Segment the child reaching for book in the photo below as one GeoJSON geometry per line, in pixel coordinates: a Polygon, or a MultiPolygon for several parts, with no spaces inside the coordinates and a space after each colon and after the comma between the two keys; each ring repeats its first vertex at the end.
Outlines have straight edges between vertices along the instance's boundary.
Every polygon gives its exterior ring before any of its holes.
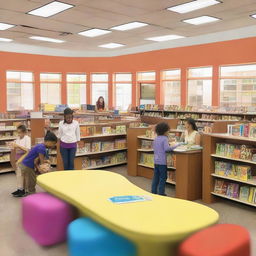
{"type": "Polygon", "coordinates": [[[168,139],[168,135],[170,128],[168,124],[164,122],[163,122],[156,124],[155,131],[157,135],[153,143],[154,155],[154,176],[152,182],[152,189],[151,191],[153,194],[157,194],[166,196],[165,191],[165,186],[167,178],[167,159],[166,152],[170,152],[172,151],[181,144],[177,144],[174,146],[170,147],[169,144],[168,139]]]}
{"type": "Polygon", "coordinates": [[[37,167],[40,169],[41,165],[44,170],[44,165],[45,163],[49,163],[49,160],[47,160],[47,149],[53,148],[55,147],[57,142],[57,138],[55,134],[52,132],[48,131],[45,136],[44,141],[44,143],[38,144],[32,148],[30,152],[28,154],[20,164],[20,167],[23,175],[24,193],[19,195],[20,198],[29,194],[35,193],[36,180],[36,176],[35,167],[37,167]],[[38,157],[38,159],[39,164],[38,165],[35,163],[38,157]]]}
{"type": "Polygon", "coordinates": [[[11,145],[12,150],[11,153],[11,159],[15,160],[13,162],[12,160],[12,165],[15,170],[17,183],[17,190],[12,193],[12,195],[16,197],[17,196],[21,194],[24,194],[23,181],[22,173],[20,168],[17,162],[22,159],[26,153],[28,153],[31,147],[31,139],[27,134],[27,129],[25,125],[20,125],[17,127],[18,139],[14,141],[11,145]]]}

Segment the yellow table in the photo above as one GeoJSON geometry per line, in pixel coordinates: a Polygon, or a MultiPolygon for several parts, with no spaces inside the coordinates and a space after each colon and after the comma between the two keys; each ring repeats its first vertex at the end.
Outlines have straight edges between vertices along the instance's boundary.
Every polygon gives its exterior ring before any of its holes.
{"type": "Polygon", "coordinates": [[[190,234],[200,229],[204,228],[217,222],[219,217],[217,212],[205,206],[189,201],[173,198],[155,195],[143,190],[131,183],[124,177],[118,174],[101,170],[87,171],[61,171],[48,173],[38,176],[37,183],[47,191],[77,207],[83,214],[91,218],[112,230],[124,236],[133,241],[138,245],[138,256],[167,256],[174,255],[175,246],[182,240],[190,234]],[[115,204],[109,201],[108,198],[123,195],[148,195],[152,197],[152,201],[139,202],[123,204],[115,204]]]}

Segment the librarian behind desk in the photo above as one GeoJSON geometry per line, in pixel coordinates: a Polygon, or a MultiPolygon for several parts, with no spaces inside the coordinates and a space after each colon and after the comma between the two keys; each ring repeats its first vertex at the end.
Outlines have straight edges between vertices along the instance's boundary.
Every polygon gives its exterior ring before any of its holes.
{"type": "Polygon", "coordinates": [[[80,141],[80,130],[79,123],[75,120],[73,120],[73,112],[70,108],[66,108],[64,111],[64,120],[59,123],[59,127],[58,134],[60,141],[60,151],[62,158],[64,166],[64,170],[74,170],[74,160],[76,155],[77,147],[77,142],[80,141]]]}

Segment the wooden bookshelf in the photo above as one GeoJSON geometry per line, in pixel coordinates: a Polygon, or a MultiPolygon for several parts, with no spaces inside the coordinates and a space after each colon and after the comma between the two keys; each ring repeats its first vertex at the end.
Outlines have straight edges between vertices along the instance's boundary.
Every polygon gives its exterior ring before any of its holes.
{"type": "Polygon", "coordinates": [[[104,151],[92,152],[82,153],[78,153],[77,152],[76,157],[83,156],[87,156],[101,154],[109,153],[114,152],[123,151],[128,149],[126,148],[122,148],[120,149],[116,149],[104,151]]]}
{"type": "Polygon", "coordinates": [[[252,166],[256,164],[256,162],[240,159],[230,158],[232,157],[219,156],[216,152],[216,143],[224,143],[238,145],[243,145],[254,146],[256,140],[248,138],[242,137],[230,136],[226,134],[204,134],[203,137],[204,148],[203,153],[203,202],[208,203],[212,203],[216,201],[221,197],[227,199],[239,202],[245,204],[255,206],[254,204],[237,199],[232,198],[228,196],[218,194],[214,192],[215,179],[220,179],[229,180],[238,183],[250,186],[256,186],[256,182],[252,181],[245,181],[215,174],[215,160],[219,159],[219,160],[223,159],[226,162],[230,162],[234,164],[236,163],[239,164],[239,163],[243,164],[245,163],[252,166]]]}
{"type": "MultiPolygon", "coordinates": [[[[173,152],[176,156],[176,167],[168,167],[169,171],[176,171],[176,181],[167,180],[166,182],[176,186],[176,197],[181,199],[192,200],[200,199],[202,195],[202,150],[189,150],[191,151],[179,152],[173,152]]],[[[137,176],[141,176],[147,178],[152,179],[153,175],[153,167],[143,163],[140,163],[140,154],[144,152],[153,154],[153,149],[145,149],[145,150],[141,148],[141,140],[154,140],[150,138],[141,135],[146,133],[146,129],[143,131],[133,131],[129,134],[128,145],[128,154],[132,156],[132,161],[128,157],[128,175],[137,176]],[[133,141],[129,145],[129,140],[133,141]]]]}
{"type": "Polygon", "coordinates": [[[92,136],[81,137],[81,139],[97,138],[112,137],[126,136],[126,133],[122,133],[118,134],[96,134],[92,136]]]}

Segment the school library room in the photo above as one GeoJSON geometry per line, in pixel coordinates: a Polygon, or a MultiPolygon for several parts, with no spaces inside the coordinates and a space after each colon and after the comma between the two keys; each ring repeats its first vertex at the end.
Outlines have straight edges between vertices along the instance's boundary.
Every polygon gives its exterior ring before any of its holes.
{"type": "Polygon", "coordinates": [[[0,213],[0,256],[256,256],[256,47],[256,0],[59,0],[0,0],[0,7],[0,213]]]}

